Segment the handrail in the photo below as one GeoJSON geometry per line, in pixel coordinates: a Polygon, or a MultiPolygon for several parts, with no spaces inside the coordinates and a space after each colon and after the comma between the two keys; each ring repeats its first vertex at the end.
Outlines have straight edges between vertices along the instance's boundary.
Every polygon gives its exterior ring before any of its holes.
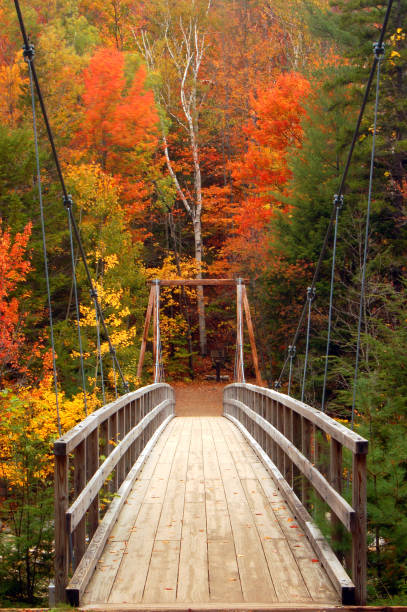
{"type": "Polygon", "coordinates": [[[224,415],[237,425],[264,463],[310,538],[336,588],[341,595],[343,603],[364,604],[366,595],[366,457],[368,450],[368,441],[321,412],[295,399],[272,390],[245,383],[235,383],[226,387],[224,391],[224,415]],[[345,559],[348,569],[352,569],[352,582],[322,535],[314,526],[309,511],[314,503],[310,496],[311,487],[328,505],[331,513],[332,544],[339,542],[338,526],[339,520],[352,535],[352,559],[345,559]],[[347,477],[352,486],[352,506],[342,495],[344,471],[343,460],[343,446],[352,452],[352,474],[347,477]]]}
{"type": "MultiPolygon", "coordinates": [[[[89,576],[89,566],[98,561],[93,552],[90,556],[86,551],[102,551],[101,543],[106,540],[121,507],[159,434],[174,415],[174,391],[168,384],[156,383],[127,394],[95,411],[54,443],[55,467],[55,597],[57,602],[66,601],[66,590],[70,568],[83,574],[83,566],[86,565],[86,581],[89,576]],[[102,488],[112,500],[101,523],[99,523],[100,515],[99,499],[102,488]]],[[[82,579],[81,590],[86,585],[82,579]]]]}

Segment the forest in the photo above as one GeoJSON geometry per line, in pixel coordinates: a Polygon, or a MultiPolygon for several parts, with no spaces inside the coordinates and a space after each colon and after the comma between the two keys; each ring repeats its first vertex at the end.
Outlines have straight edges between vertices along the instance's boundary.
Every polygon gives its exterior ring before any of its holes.
{"type": "MultiPolygon", "coordinates": [[[[246,278],[262,376],[270,388],[280,379],[282,393],[288,393],[288,369],[280,376],[312,280],[347,157],[387,6],[374,0],[20,0],[37,73],[91,275],[123,376],[132,390],[153,380],[153,358],[148,349],[141,378],[136,373],[150,282],[154,278],[246,278]]],[[[53,554],[53,441],[95,409],[125,391],[86,282],[86,272],[72,232],[38,101],[35,97],[38,157],[34,135],[30,77],[14,3],[4,0],[0,7],[0,599],[2,606],[42,605],[46,601],[53,554]],[[49,280],[44,272],[44,244],[49,280]]],[[[377,124],[374,128],[375,80],[362,119],[338,217],[333,302],[329,310],[333,236],[329,236],[313,302],[306,377],[303,381],[306,322],[302,324],[291,363],[290,393],[368,437],[368,597],[370,603],[407,604],[407,293],[407,0],[394,0],[384,40],[377,124]],[[373,132],[376,136],[370,222],[365,231],[373,132]],[[361,300],[365,234],[368,238],[366,276],[361,300]],[[329,360],[325,371],[328,317],[331,321],[329,360]],[[360,325],[357,380],[354,369],[360,325]]],[[[236,334],[234,289],[162,288],[160,324],[165,380],[188,383],[213,372],[210,353],[222,346],[232,374],[236,334]]],[[[248,349],[247,376],[254,375],[248,349]]]]}

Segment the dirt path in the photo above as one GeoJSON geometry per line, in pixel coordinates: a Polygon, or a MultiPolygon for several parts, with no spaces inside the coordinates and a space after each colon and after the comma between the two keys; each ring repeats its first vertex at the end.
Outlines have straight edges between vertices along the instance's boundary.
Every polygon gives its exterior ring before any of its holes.
{"type": "Polygon", "coordinates": [[[223,397],[223,390],[226,383],[206,382],[198,382],[200,383],[180,384],[175,383],[171,385],[175,388],[176,398],[176,405],[175,410],[177,416],[221,416],[223,411],[222,401],[223,397]]]}

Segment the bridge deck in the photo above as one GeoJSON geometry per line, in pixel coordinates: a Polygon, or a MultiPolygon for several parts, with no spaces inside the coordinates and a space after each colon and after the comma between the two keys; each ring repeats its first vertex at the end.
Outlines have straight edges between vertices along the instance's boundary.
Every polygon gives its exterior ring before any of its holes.
{"type": "Polygon", "coordinates": [[[156,606],[172,606],[198,603],[205,606],[255,604],[294,604],[308,607],[339,604],[339,598],[311,547],[265,469],[233,424],[223,417],[176,417],[169,425],[161,437],[134,487],[114,528],[81,603],[84,607],[102,604],[105,609],[137,603],[137,608],[156,606]]]}

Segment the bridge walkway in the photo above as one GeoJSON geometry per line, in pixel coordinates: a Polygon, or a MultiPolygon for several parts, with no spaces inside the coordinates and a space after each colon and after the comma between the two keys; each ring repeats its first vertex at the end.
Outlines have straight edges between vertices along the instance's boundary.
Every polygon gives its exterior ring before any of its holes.
{"type": "Polygon", "coordinates": [[[236,427],[223,416],[208,417],[175,417],[162,434],[135,484],[110,535],[101,558],[81,601],[83,608],[99,607],[115,609],[137,605],[137,610],[154,606],[173,608],[197,604],[208,607],[242,605],[277,606],[283,603],[287,606],[316,608],[325,605],[340,605],[339,597],[306,537],[262,464],[236,427]]]}

